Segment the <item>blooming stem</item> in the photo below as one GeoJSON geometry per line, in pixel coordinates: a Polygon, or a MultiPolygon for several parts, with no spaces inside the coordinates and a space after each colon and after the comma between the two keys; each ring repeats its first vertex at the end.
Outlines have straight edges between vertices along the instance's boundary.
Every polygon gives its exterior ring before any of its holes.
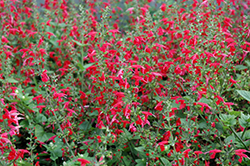
{"type": "MultiPolygon", "coordinates": [[[[65,134],[64,133],[61,127],[57,117],[56,113],[54,113],[54,116],[56,120],[57,125],[58,125],[61,132],[61,133],[65,134]]],[[[66,138],[65,137],[65,142],[70,151],[72,155],[72,156],[76,157],[75,156],[66,138]]],[[[49,101],[50,105],[52,106],[50,99],[49,101]]],[[[52,109],[53,111],[55,110],[53,109],[52,109]]]]}
{"type": "MultiPolygon", "coordinates": [[[[234,129],[230,126],[229,127],[230,129],[239,140],[244,146],[247,150],[248,149],[244,142],[237,134],[234,129]]],[[[219,120],[223,125],[223,123],[219,117],[217,115],[217,119],[219,119],[219,120]]]]}

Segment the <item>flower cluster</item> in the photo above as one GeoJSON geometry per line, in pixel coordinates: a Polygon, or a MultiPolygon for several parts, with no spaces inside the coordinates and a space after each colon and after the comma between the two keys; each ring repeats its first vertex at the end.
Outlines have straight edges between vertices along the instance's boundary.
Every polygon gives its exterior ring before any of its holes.
{"type": "Polygon", "coordinates": [[[48,0],[38,6],[31,0],[12,0],[6,1],[0,0],[0,121],[0,165],[82,165],[171,165],[175,166],[188,165],[250,165],[249,155],[250,123],[249,107],[250,97],[250,85],[249,76],[250,62],[249,55],[250,49],[249,0],[156,0],[114,0],[110,1],[88,0],[81,4],[75,4],[68,0],[48,0]]]}

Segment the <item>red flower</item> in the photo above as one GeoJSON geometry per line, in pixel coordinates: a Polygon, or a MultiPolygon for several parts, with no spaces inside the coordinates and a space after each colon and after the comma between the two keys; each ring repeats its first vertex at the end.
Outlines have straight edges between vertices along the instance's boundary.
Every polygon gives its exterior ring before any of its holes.
{"type": "Polygon", "coordinates": [[[242,160],[243,157],[250,159],[246,154],[242,154],[245,152],[246,152],[250,153],[250,152],[244,149],[237,149],[239,150],[235,150],[235,154],[239,156],[241,158],[238,160],[241,164],[242,160]]]}
{"type": "Polygon", "coordinates": [[[220,153],[221,151],[222,150],[215,149],[214,150],[210,150],[209,152],[210,156],[210,159],[214,159],[216,154],[216,153],[220,153]]]}
{"type": "Polygon", "coordinates": [[[42,80],[43,82],[47,82],[49,79],[48,75],[47,74],[47,70],[44,70],[41,76],[42,76],[42,80]]]}
{"type": "Polygon", "coordinates": [[[81,166],[85,166],[86,164],[90,163],[90,161],[80,158],[78,158],[77,161],[79,161],[81,164],[81,166]]]}
{"type": "Polygon", "coordinates": [[[7,43],[10,42],[6,39],[8,38],[5,38],[3,35],[2,37],[2,41],[1,39],[2,43],[7,43]]]}
{"type": "Polygon", "coordinates": [[[163,108],[161,104],[162,104],[163,101],[159,102],[156,106],[155,109],[159,111],[162,111],[163,108]]]}
{"type": "Polygon", "coordinates": [[[180,118],[178,118],[178,120],[176,122],[176,126],[180,126],[181,124],[180,118]]]}
{"type": "Polygon", "coordinates": [[[232,83],[231,86],[231,87],[239,81],[235,81],[231,75],[231,79],[228,80],[232,83]]]}
{"type": "Polygon", "coordinates": [[[183,150],[184,158],[189,158],[189,155],[188,154],[191,150],[192,149],[188,149],[184,151],[183,150]]]}
{"type": "Polygon", "coordinates": [[[166,4],[162,4],[160,8],[163,12],[166,10],[166,4]]]}
{"type": "Polygon", "coordinates": [[[199,154],[202,154],[204,152],[198,151],[193,152],[197,155],[197,158],[199,158],[199,154]]]}
{"type": "Polygon", "coordinates": [[[197,103],[195,103],[202,106],[201,111],[202,113],[204,108],[205,107],[209,109],[211,109],[211,108],[208,104],[199,102],[197,103]]]}
{"type": "Polygon", "coordinates": [[[14,160],[17,155],[17,154],[14,148],[12,147],[11,146],[11,151],[8,156],[8,160],[14,160]]]}

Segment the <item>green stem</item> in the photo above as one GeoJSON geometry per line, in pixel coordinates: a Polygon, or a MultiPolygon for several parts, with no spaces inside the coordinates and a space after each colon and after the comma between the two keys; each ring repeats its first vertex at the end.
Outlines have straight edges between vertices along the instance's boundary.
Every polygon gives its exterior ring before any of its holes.
{"type": "MultiPolygon", "coordinates": [[[[61,127],[56,114],[54,111],[54,116],[56,120],[57,125],[58,125],[60,130],[63,135],[64,133],[61,127]]],[[[75,157],[75,156],[66,138],[65,139],[66,144],[70,151],[73,157],[75,157]]],[[[50,99],[49,101],[50,105],[52,106],[50,99]]],[[[53,109],[52,109],[53,111],[55,110],[53,109]]]]}
{"type": "MultiPolygon", "coordinates": [[[[239,140],[244,146],[246,150],[247,149],[248,149],[246,145],[242,139],[238,136],[234,129],[230,126],[229,127],[230,129],[239,140]]],[[[223,125],[223,123],[219,117],[217,115],[217,119],[219,119],[219,120],[223,125]]]]}
{"type": "Polygon", "coordinates": [[[244,128],[244,130],[241,137],[242,139],[246,131],[246,128],[244,128]]]}
{"type": "Polygon", "coordinates": [[[229,127],[234,134],[240,141],[244,146],[246,150],[247,149],[248,149],[244,142],[243,141],[237,134],[234,129],[230,126],[229,127]]]}
{"type": "MultiPolygon", "coordinates": [[[[64,133],[58,121],[58,119],[56,115],[56,113],[54,113],[54,114],[56,121],[57,125],[58,125],[61,132],[61,133],[65,134],[64,133]]],[[[75,156],[71,148],[70,147],[70,146],[66,138],[65,139],[66,145],[67,145],[73,157],[74,156],[75,158],[75,156]]]]}

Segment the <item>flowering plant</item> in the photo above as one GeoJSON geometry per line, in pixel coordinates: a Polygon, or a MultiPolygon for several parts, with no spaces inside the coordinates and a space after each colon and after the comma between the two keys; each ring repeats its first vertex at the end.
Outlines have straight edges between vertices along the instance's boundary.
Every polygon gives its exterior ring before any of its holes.
{"type": "Polygon", "coordinates": [[[0,166],[15,165],[22,166],[37,165],[122,165],[126,166],[163,165],[249,165],[250,127],[249,113],[250,91],[249,73],[250,63],[249,54],[250,50],[249,9],[250,1],[232,0],[197,0],[193,1],[185,0],[154,1],[150,0],[127,0],[123,3],[119,0],[104,2],[92,0],[79,5],[66,0],[59,1],[47,0],[39,7],[32,1],[27,0],[17,1],[2,1],[0,3],[0,38],[0,85],[0,166]]]}

